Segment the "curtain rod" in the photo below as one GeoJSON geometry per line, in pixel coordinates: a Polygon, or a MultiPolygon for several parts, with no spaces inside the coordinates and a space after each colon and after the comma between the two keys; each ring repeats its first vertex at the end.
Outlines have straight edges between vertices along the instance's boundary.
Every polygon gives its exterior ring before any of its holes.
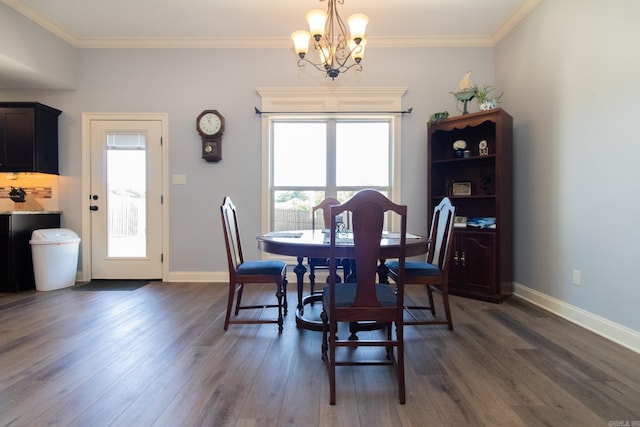
{"type": "Polygon", "coordinates": [[[400,114],[404,116],[406,114],[411,114],[413,109],[412,107],[406,110],[402,111],[341,111],[337,112],[327,111],[263,111],[260,110],[256,107],[254,107],[255,111],[255,114],[259,115],[266,114],[400,114]]]}

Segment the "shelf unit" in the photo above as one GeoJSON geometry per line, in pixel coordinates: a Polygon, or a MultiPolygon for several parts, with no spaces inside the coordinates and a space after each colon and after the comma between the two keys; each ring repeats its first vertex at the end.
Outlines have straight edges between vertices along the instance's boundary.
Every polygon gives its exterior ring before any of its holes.
{"type": "Polygon", "coordinates": [[[428,151],[429,155],[428,170],[428,211],[431,216],[433,210],[443,197],[448,196],[456,208],[456,217],[486,217],[495,218],[495,228],[455,227],[454,232],[454,243],[449,275],[449,293],[499,303],[512,295],[512,137],[513,119],[506,111],[498,109],[469,114],[441,120],[428,128],[428,151]],[[466,141],[466,154],[462,158],[453,148],[453,143],[458,140],[466,141]],[[458,191],[454,192],[454,184],[461,184],[471,188],[471,193],[462,195],[458,191]],[[486,151],[480,149],[480,141],[486,141],[486,151]]]}

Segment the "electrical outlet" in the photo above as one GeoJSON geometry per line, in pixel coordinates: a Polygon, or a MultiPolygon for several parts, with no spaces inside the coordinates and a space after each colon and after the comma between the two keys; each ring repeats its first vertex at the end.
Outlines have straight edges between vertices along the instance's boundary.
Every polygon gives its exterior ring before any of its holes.
{"type": "Polygon", "coordinates": [[[574,269],[573,272],[573,284],[579,286],[581,285],[581,271],[579,270],[574,269]]]}

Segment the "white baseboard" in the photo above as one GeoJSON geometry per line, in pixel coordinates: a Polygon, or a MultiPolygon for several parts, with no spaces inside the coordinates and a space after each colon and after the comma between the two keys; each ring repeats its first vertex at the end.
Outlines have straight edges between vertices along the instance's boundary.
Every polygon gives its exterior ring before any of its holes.
{"type": "Polygon", "coordinates": [[[177,272],[169,272],[168,277],[163,278],[163,281],[168,282],[210,282],[228,284],[229,279],[229,275],[227,271],[221,272],[197,272],[179,271],[177,272]]]}
{"type": "MultiPolygon", "coordinates": [[[[177,272],[169,272],[168,277],[163,278],[163,281],[168,282],[211,282],[228,284],[229,278],[228,272],[191,272],[179,271],[177,272]]],[[[76,275],[76,282],[85,282],[91,279],[82,275],[82,272],[78,272],[76,275]]]]}
{"type": "Polygon", "coordinates": [[[627,348],[635,352],[640,353],[640,332],[629,328],[611,321],[607,319],[584,310],[520,284],[514,283],[514,295],[540,307],[593,332],[627,348]]]}

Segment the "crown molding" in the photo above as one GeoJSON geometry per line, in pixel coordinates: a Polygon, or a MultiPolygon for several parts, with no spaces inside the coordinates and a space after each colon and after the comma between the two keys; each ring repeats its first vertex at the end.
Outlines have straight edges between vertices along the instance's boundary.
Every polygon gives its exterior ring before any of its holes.
{"type": "MultiPolygon", "coordinates": [[[[291,40],[286,38],[177,38],[158,38],[76,38],[71,44],[78,48],[213,48],[224,49],[228,48],[237,49],[288,49],[292,47],[291,40]]],[[[368,49],[383,48],[410,48],[433,47],[491,47],[495,45],[494,38],[489,36],[446,36],[442,37],[388,37],[382,38],[368,37],[368,49]]]]}
{"type": "Polygon", "coordinates": [[[515,11],[500,28],[496,31],[492,37],[494,47],[496,45],[512,30],[539,4],[541,0],[527,0],[522,6],[515,11]]]}
{"type": "MultiPolygon", "coordinates": [[[[233,49],[290,48],[292,43],[288,37],[256,38],[198,37],[117,37],[83,38],[75,35],[36,11],[21,0],[0,0],[29,19],[76,48],[119,48],[123,49],[136,48],[229,48],[233,49]]],[[[437,47],[493,47],[503,39],[530,11],[534,9],[541,0],[527,0],[521,7],[517,9],[497,31],[492,35],[456,36],[452,35],[420,37],[368,37],[369,41],[368,49],[381,48],[414,48],[437,47]]]]}
{"type": "Polygon", "coordinates": [[[58,37],[75,47],[77,47],[77,37],[67,31],[63,28],[35,10],[20,0],[0,0],[1,1],[31,20],[58,37]]]}

